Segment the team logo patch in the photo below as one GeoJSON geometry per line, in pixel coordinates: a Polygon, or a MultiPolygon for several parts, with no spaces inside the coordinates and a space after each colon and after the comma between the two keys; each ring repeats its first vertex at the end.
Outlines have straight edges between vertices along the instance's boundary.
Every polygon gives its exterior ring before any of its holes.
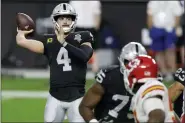
{"type": "Polygon", "coordinates": [[[47,43],[52,43],[53,42],[53,38],[48,38],[47,41],[47,43]]]}
{"type": "Polygon", "coordinates": [[[74,40],[77,40],[79,43],[82,39],[81,38],[81,35],[80,34],[76,34],[74,40]]]}

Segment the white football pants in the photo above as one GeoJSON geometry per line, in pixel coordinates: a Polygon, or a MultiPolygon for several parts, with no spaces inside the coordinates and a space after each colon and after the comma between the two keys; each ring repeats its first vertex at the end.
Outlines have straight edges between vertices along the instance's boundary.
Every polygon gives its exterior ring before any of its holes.
{"type": "Polygon", "coordinates": [[[54,123],[55,122],[59,123],[63,122],[66,112],[67,112],[68,121],[71,122],[85,122],[84,120],[79,113],[79,106],[81,101],[83,97],[77,99],[71,102],[65,102],[58,100],[49,94],[47,100],[47,102],[45,107],[44,118],[44,122],[46,123],[50,122],[54,123]]]}

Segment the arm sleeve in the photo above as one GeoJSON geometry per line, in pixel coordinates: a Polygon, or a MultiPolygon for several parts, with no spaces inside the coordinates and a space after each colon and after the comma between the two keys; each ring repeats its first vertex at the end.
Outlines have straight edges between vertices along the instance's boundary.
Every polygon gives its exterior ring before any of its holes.
{"type": "Polygon", "coordinates": [[[88,62],[91,57],[93,53],[93,49],[90,47],[86,45],[81,45],[79,48],[67,43],[65,47],[68,51],[69,52],[71,52],[75,57],[84,62],[88,62]]]}
{"type": "Polygon", "coordinates": [[[148,98],[143,101],[143,108],[146,114],[149,115],[150,112],[156,109],[160,109],[164,111],[164,105],[161,99],[157,98],[158,97],[154,97],[152,98],[148,98]]]}

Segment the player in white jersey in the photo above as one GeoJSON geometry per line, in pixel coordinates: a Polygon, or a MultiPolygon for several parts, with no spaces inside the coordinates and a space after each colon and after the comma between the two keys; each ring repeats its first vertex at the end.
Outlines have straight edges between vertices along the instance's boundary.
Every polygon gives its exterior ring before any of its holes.
{"type": "Polygon", "coordinates": [[[135,59],[129,62],[124,73],[125,86],[128,91],[133,95],[131,107],[134,114],[135,121],[138,122],[175,122],[175,117],[173,109],[171,104],[169,100],[168,91],[164,84],[157,80],[157,76],[158,68],[156,63],[154,59],[153,60],[150,56],[144,55],[140,55],[135,59]]]}
{"type": "Polygon", "coordinates": [[[175,82],[170,86],[168,90],[169,90],[169,95],[172,102],[174,102],[180,95],[184,90],[183,102],[183,106],[182,110],[183,112],[181,118],[182,123],[185,123],[185,102],[184,98],[185,94],[185,67],[183,68],[179,68],[175,73],[175,77],[174,75],[175,82]]]}

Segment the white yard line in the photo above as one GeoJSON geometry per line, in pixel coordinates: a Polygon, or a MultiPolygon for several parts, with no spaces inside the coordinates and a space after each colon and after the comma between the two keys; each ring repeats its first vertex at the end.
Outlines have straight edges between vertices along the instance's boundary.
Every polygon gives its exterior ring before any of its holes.
{"type": "MultiPolygon", "coordinates": [[[[1,94],[1,98],[3,101],[7,101],[14,98],[45,98],[43,99],[47,98],[48,94],[49,94],[48,91],[2,91],[1,94]]],[[[65,115],[65,119],[67,119],[67,115],[65,115]]]]}
{"type": "Polygon", "coordinates": [[[2,99],[5,98],[47,98],[48,94],[48,91],[2,91],[1,93],[2,99]]]}
{"type": "MultiPolygon", "coordinates": [[[[5,75],[20,76],[26,78],[49,78],[49,69],[15,69],[1,68],[1,72],[4,76],[5,75]]],[[[89,79],[94,79],[95,74],[91,71],[87,71],[86,78],[89,79]]]]}

